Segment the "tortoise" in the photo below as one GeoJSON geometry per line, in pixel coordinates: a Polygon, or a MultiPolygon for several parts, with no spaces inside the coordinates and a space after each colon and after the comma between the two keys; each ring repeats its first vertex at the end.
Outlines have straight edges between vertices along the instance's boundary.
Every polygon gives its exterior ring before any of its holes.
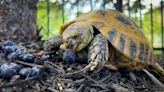
{"type": "Polygon", "coordinates": [[[100,70],[105,66],[113,70],[117,70],[124,67],[129,69],[130,70],[139,70],[144,68],[148,66],[152,66],[155,70],[164,75],[164,71],[162,67],[154,60],[154,55],[152,46],[149,44],[148,40],[144,35],[141,28],[131,19],[127,17],[118,11],[109,9],[104,9],[106,10],[101,10],[93,11],[83,15],[80,17],[76,19],[66,23],[62,25],[59,32],[62,37],[64,43],[60,45],[60,48],[66,51],[70,50],[76,53],[81,51],[87,48],[88,56],[88,66],[84,67],[92,71],[95,70],[99,71],[100,70]]]}

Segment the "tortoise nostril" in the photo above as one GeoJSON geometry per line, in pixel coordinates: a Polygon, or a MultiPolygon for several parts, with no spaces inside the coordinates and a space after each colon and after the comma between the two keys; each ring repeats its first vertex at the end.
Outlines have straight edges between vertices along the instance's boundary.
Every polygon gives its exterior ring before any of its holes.
{"type": "Polygon", "coordinates": [[[69,38],[68,43],[67,49],[74,49],[72,48],[76,45],[76,41],[72,39],[70,39],[69,38]]]}

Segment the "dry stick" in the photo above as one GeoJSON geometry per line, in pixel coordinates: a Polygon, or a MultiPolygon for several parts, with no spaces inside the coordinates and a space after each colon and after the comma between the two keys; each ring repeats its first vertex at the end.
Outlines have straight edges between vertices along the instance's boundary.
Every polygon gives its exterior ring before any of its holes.
{"type": "Polygon", "coordinates": [[[101,91],[97,91],[100,92],[108,92],[110,90],[99,90],[101,91]]]}
{"type": "MultiPolygon", "coordinates": [[[[43,50],[39,52],[39,55],[42,55],[40,56],[47,54],[51,54],[57,52],[55,51],[47,51],[43,50]],[[40,53],[41,53],[42,54],[40,54],[40,53]]],[[[37,55],[38,55],[38,54],[34,54],[37,55]]]]}
{"type": "Polygon", "coordinates": [[[64,70],[53,63],[48,61],[46,61],[45,64],[49,64],[54,67],[61,71],[62,73],[66,73],[65,72],[64,70]]]}
{"type": "Polygon", "coordinates": [[[129,85],[122,82],[120,82],[120,85],[126,87],[127,88],[131,88],[129,89],[134,88],[136,88],[132,85],[129,85]]]}
{"type": "Polygon", "coordinates": [[[57,78],[58,79],[67,83],[73,82],[73,80],[69,79],[57,78]]]}
{"type": "Polygon", "coordinates": [[[38,81],[35,85],[36,92],[41,92],[41,87],[40,89],[39,84],[38,81]]]}
{"type": "MultiPolygon", "coordinates": [[[[127,87],[131,87],[137,89],[147,89],[147,87],[137,87],[131,84],[134,83],[128,80],[126,81],[130,83],[130,85],[124,84],[123,85],[127,87]]],[[[145,84],[144,83],[144,85],[145,85],[145,84]]]]}
{"type": "MultiPolygon", "coordinates": [[[[61,75],[64,76],[69,76],[75,74],[84,72],[84,73],[88,71],[90,67],[91,68],[93,65],[94,61],[91,61],[89,64],[82,69],[78,71],[76,71],[72,73],[68,73],[61,75]]],[[[95,73],[98,73],[103,67],[100,68],[96,71],[95,69],[95,73]]]]}
{"type": "Polygon", "coordinates": [[[107,84],[98,84],[100,85],[94,84],[90,84],[90,86],[99,87],[103,89],[104,90],[108,90],[110,89],[106,88],[110,86],[107,84]]]}
{"type": "Polygon", "coordinates": [[[56,80],[58,88],[60,91],[64,89],[65,87],[65,85],[62,80],[59,80],[61,79],[57,77],[56,80]]]}
{"type": "Polygon", "coordinates": [[[55,88],[56,86],[57,79],[55,77],[54,81],[53,79],[52,88],[55,88]]]}
{"type": "Polygon", "coordinates": [[[95,83],[96,84],[100,84],[95,80],[91,78],[91,77],[81,73],[79,74],[86,78],[95,83]]]}
{"type": "Polygon", "coordinates": [[[44,66],[36,64],[24,62],[16,60],[16,61],[14,62],[19,63],[23,65],[30,66],[31,67],[36,66],[40,68],[44,66]]]}
{"type": "Polygon", "coordinates": [[[88,79],[97,85],[103,89],[107,89],[105,88],[107,87],[99,86],[100,84],[100,83],[88,76],[81,73],[79,74],[88,79]]]}
{"type": "Polygon", "coordinates": [[[87,80],[85,79],[87,78],[83,78],[78,80],[73,81],[73,83],[81,83],[87,80]]]}
{"type": "Polygon", "coordinates": [[[118,84],[114,83],[113,84],[111,87],[111,88],[115,89],[116,92],[130,92],[130,90],[118,84]]]}
{"type": "Polygon", "coordinates": [[[61,70],[58,66],[51,62],[47,61],[45,61],[45,64],[49,64],[58,69],[61,70]]]}
{"type": "Polygon", "coordinates": [[[26,80],[22,80],[17,82],[12,83],[14,82],[6,84],[0,86],[0,89],[8,87],[10,87],[21,84],[27,82],[31,80],[33,80],[37,77],[35,76],[33,77],[32,77],[26,80]]]}
{"type": "Polygon", "coordinates": [[[153,75],[151,73],[145,69],[142,70],[151,78],[154,83],[158,85],[162,88],[164,88],[164,85],[153,75]]]}
{"type": "Polygon", "coordinates": [[[99,81],[99,82],[103,82],[111,77],[111,74],[108,75],[100,80],[99,81]]]}
{"type": "Polygon", "coordinates": [[[61,92],[51,87],[49,87],[46,89],[52,92],[61,92]]]}
{"type": "MultiPolygon", "coordinates": [[[[48,64],[46,60],[44,63],[45,66],[48,66],[52,68],[59,73],[63,73],[63,71],[62,70],[55,67],[49,63],[48,64]]],[[[52,64],[53,64],[53,63],[52,62],[52,64]]],[[[56,66],[56,65],[55,64],[55,66],[56,66]]]]}
{"type": "MultiPolygon", "coordinates": [[[[79,84],[84,86],[83,82],[84,83],[84,81],[86,81],[86,78],[82,78],[83,79],[76,80],[71,82],[67,82],[69,85],[76,85],[76,84],[79,84]]],[[[79,92],[79,91],[76,91],[76,92],[79,92]]],[[[80,86],[79,88],[82,87],[80,86]]],[[[65,82],[66,83],[66,82],[65,82]]],[[[79,90],[80,90],[80,89],[79,90]]],[[[81,91],[80,91],[81,92],[81,91]]]]}
{"type": "Polygon", "coordinates": [[[81,70],[70,73],[63,74],[60,76],[69,76],[79,73],[84,72],[88,71],[86,70],[89,69],[92,65],[92,63],[90,63],[82,69],[81,70]]]}
{"type": "Polygon", "coordinates": [[[82,90],[84,86],[84,84],[83,84],[75,91],[78,92],[82,92],[82,90]]]}
{"type": "Polygon", "coordinates": [[[46,54],[51,54],[57,52],[55,51],[50,51],[48,52],[44,53],[46,54]]]}

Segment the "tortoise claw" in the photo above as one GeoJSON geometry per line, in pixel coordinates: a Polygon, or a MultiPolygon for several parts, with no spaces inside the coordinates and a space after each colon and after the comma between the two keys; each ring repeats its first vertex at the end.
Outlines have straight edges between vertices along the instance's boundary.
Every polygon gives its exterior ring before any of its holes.
{"type": "Polygon", "coordinates": [[[91,63],[90,71],[92,71],[98,66],[98,62],[95,62],[91,63]]]}
{"type": "Polygon", "coordinates": [[[94,73],[96,73],[100,71],[101,71],[101,70],[105,65],[105,61],[102,61],[96,60],[92,62],[91,63],[90,71],[94,71],[94,73]]]}
{"type": "Polygon", "coordinates": [[[112,70],[117,71],[118,69],[115,65],[111,64],[107,65],[104,66],[112,70]]]}

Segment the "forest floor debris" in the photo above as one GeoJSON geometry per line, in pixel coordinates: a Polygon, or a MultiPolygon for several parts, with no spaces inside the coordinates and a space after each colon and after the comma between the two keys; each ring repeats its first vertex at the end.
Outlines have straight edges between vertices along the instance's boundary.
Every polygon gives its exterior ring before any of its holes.
{"type": "MultiPolygon", "coordinates": [[[[144,70],[138,71],[129,71],[125,70],[113,71],[109,69],[104,67],[99,73],[95,73],[89,72],[85,73],[81,72],[76,72],[83,69],[87,64],[75,63],[71,64],[67,64],[63,62],[60,56],[54,56],[54,58],[47,61],[38,61],[41,59],[36,58],[34,62],[33,63],[25,62],[24,62],[20,60],[10,60],[4,57],[6,56],[1,52],[0,55],[0,63],[1,65],[7,62],[12,62],[20,65],[24,68],[25,67],[31,67],[29,68],[36,66],[40,68],[39,72],[34,76],[30,77],[30,76],[25,77],[27,78],[21,78],[21,76],[17,74],[13,76],[10,80],[7,80],[3,78],[0,78],[0,91],[3,92],[55,92],[140,92],[138,91],[147,92],[156,92],[154,91],[163,92],[164,90],[164,89],[160,87],[146,74],[144,70]],[[75,72],[77,73],[72,73],[75,72]]],[[[34,54],[34,53],[38,52],[42,49],[42,45],[34,42],[31,44],[20,44],[25,47],[29,52],[34,54]]],[[[149,68],[146,68],[146,71],[150,72],[152,74],[159,80],[161,76],[157,73],[149,68]]]]}

